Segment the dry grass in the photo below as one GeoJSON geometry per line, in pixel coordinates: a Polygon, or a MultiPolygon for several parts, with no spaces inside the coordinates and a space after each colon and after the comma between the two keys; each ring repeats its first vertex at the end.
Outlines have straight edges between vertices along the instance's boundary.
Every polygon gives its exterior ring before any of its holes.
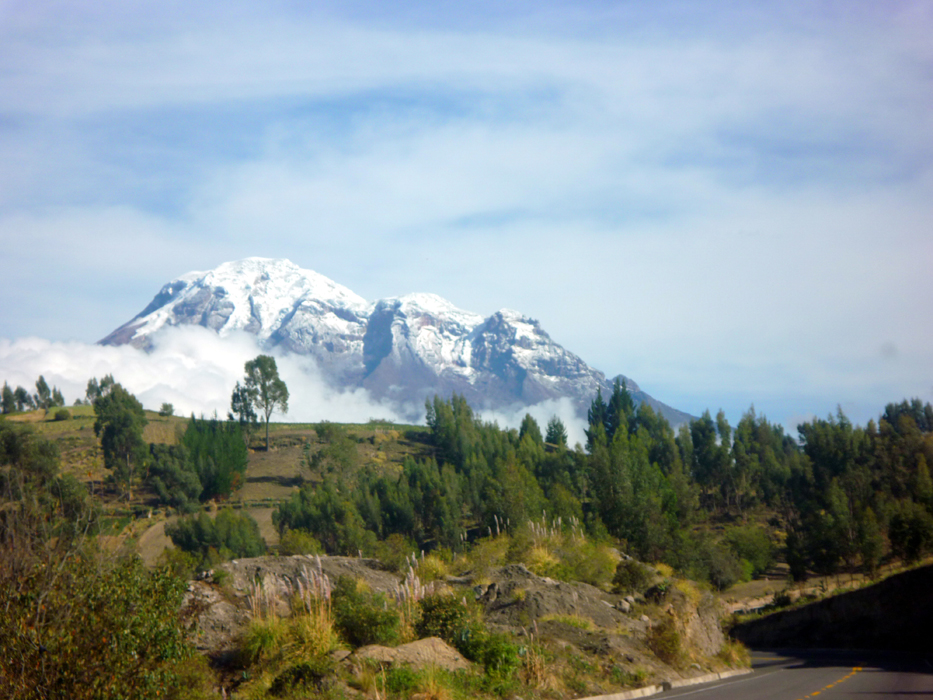
{"type": "Polygon", "coordinates": [[[683,579],[676,579],[673,584],[676,589],[683,593],[694,607],[698,606],[703,596],[702,591],[691,581],[683,579]]]}
{"type": "Polygon", "coordinates": [[[540,623],[551,622],[556,622],[589,632],[596,631],[597,627],[592,620],[584,616],[569,614],[549,614],[539,618],[540,623]]]}

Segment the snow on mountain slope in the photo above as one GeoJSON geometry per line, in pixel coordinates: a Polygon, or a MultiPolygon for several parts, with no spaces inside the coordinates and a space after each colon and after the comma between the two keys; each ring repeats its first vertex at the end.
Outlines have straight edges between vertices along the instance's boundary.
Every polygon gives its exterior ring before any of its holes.
{"type": "MultiPolygon", "coordinates": [[[[199,325],[216,331],[221,337],[237,330],[254,334],[262,347],[313,356],[330,384],[339,389],[365,388],[376,398],[386,398],[419,414],[425,398],[435,394],[461,393],[478,408],[495,409],[568,397],[584,412],[598,389],[612,390],[605,376],[553,341],[538,322],[506,308],[486,318],[457,308],[437,295],[420,293],[384,299],[372,304],[324,276],[284,260],[249,258],[223,264],[209,272],[191,272],[168,283],[141,313],[99,342],[106,345],[130,344],[148,350],[155,335],[168,326],[199,325]]],[[[639,399],[668,410],[674,423],[681,422],[684,415],[646,396],[629,380],[629,386],[639,399]]]]}

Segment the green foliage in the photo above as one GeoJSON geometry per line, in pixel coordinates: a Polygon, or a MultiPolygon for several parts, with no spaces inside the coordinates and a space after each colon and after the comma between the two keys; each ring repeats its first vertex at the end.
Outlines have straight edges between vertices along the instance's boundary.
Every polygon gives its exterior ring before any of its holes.
{"type": "Polygon", "coordinates": [[[389,669],[385,677],[385,689],[390,693],[397,695],[408,696],[418,689],[421,680],[418,673],[412,668],[405,666],[394,666],[389,669]]]}
{"type": "Polygon", "coordinates": [[[248,446],[254,431],[259,427],[258,416],[254,408],[250,390],[243,386],[238,381],[231,395],[231,410],[228,414],[228,420],[236,422],[239,426],[246,444],[248,446]]]}
{"type": "Polygon", "coordinates": [[[369,591],[361,582],[343,575],[335,583],[332,598],[333,609],[336,626],[342,637],[354,647],[372,644],[393,645],[398,642],[400,630],[400,617],[394,606],[389,607],[387,598],[382,594],[369,591]]]}
{"type": "Polygon", "coordinates": [[[205,501],[214,498],[225,498],[243,485],[248,462],[248,451],[236,424],[215,419],[199,419],[192,416],[181,442],[185,450],[186,469],[195,472],[201,485],[200,500],[205,501]]]}
{"type": "Polygon", "coordinates": [[[165,569],[178,578],[187,581],[192,579],[197,572],[201,559],[197,554],[174,548],[166,548],[160,556],[157,563],[159,567],[165,569]]]}
{"type": "Polygon", "coordinates": [[[322,545],[314,536],[307,532],[302,530],[288,530],[280,537],[279,550],[279,554],[285,556],[304,554],[322,554],[324,551],[322,545]]]}
{"type": "Polygon", "coordinates": [[[523,419],[519,431],[519,441],[528,436],[533,443],[537,445],[543,445],[543,440],[539,425],[530,414],[526,414],[523,419]]]}
{"type": "Polygon", "coordinates": [[[359,460],[356,443],[342,426],[325,421],[314,426],[319,439],[323,444],[321,448],[307,457],[308,466],[313,471],[318,471],[325,475],[334,474],[345,476],[353,474],[356,470],[359,460]]]}
{"type": "Polygon", "coordinates": [[[90,537],[97,519],[83,486],[72,478],[59,476],[57,449],[28,430],[0,423],[0,610],[0,687],[8,698],[67,698],[153,697],[158,692],[179,692],[184,661],[193,653],[178,615],[186,584],[166,570],[148,571],[137,558],[108,558],[94,548],[90,537]]]}
{"type": "Polygon", "coordinates": [[[455,646],[463,639],[478,630],[479,624],[476,615],[471,612],[462,600],[451,594],[437,593],[424,597],[419,603],[421,615],[415,630],[420,638],[435,636],[455,646]]]}
{"type": "Polygon", "coordinates": [[[245,558],[260,556],[265,552],[265,543],[260,534],[256,521],[246,513],[237,513],[228,507],[219,511],[215,519],[202,512],[195,516],[184,517],[173,523],[166,525],[166,534],[180,550],[198,555],[204,567],[232,557],[245,558]]]}
{"type": "Polygon", "coordinates": [[[656,576],[649,567],[633,559],[628,559],[619,562],[612,580],[615,592],[623,594],[642,594],[651,584],[656,576]]]}
{"type": "Polygon", "coordinates": [[[201,481],[191,465],[188,452],[183,445],[168,445],[150,444],[149,469],[147,483],[158,495],[160,502],[185,512],[192,512],[197,506],[202,490],[201,481]]]}
{"type": "Polygon", "coordinates": [[[112,470],[116,479],[126,491],[128,498],[132,498],[132,485],[134,474],[142,465],[146,458],[146,445],[143,439],[143,429],[147,423],[143,409],[139,401],[119,384],[113,384],[107,393],[100,396],[94,402],[95,421],[94,428],[95,434],[100,438],[105,467],[112,470]]]}
{"type": "Polygon", "coordinates": [[[173,404],[169,403],[162,403],[162,404],[157,414],[161,417],[169,417],[174,415],[174,408],[173,404]]]}
{"type": "Polygon", "coordinates": [[[177,665],[192,653],[177,615],[186,586],[181,580],[158,571],[149,573],[137,559],[123,560],[111,565],[91,555],[82,554],[60,562],[59,576],[50,581],[41,570],[29,570],[16,586],[5,587],[0,595],[6,613],[0,620],[0,681],[10,697],[139,697],[178,687],[177,665]]]}
{"type": "Polygon", "coordinates": [[[376,535],[367,529],[350,495],[345,494],[348,489],[339,489],[334,481],[326,481],[317,488],[307,483],[287,501],[280,504],[273,512],[272,519],[281,535],[288,530],[302,530],[310,533],[320,541],[326,552],[333,554],[356,554],[361,550],[371,551],[375,547],[376,535]]]}
{"type": "Polygon", "coordinates": [[[751,526],[732,527],[725,535],[725,541],[739,559],[747,561],[750,568],[751,576],[758,577],[764,574],[772,565],[774,561],[774,549],[767,531],[761,527],[751,526]]]}
{"type": "Polygon", "coordinates": [[[906,500],[900,504],[895,514],[891,517],[889,533],[892,550],[896,555],[909,562],[914,562],[933,547],[933,516],[920,505],[906,500]]]}
{"type": "Polygon", "coordinates": [[[260,355],[244,364],[245,378],[243,387],[247,393],[251,405],[255,407],[264,417],[266,428],[266,450],[269,450],[269,420],[272,413],[277,410],[287,414],[289,394],[286,384],[279,376],[277,366],[274,357],[267,355],[260,355]]]}
{"type": "Polygon", "coordinates": [[[559,417],[555,416],[549,420],[546,429],[545,442],[562,447],[567,447],[568,434],[565,426],[559,417]]]}
{"type": "Polygon", "coordinates": [[[502,633],[491,632],[484,628],[480,628],[473,630],[468,630],[463,638],[457,645],[458,650],[467,658],[484,666],[485,675],[495,681],[500,682],[508,681],[513,678],[515,672],[521,665],[520,647],[513,642],[509,635],[502,633]]]}
{"type": "Polygon", "coordinates": [[[17,410],[16,403],[16,399],[13,391],[5,380],[2,389],[2,394],[0,394],[0,408],[3,414],[8,414],[17,410]]]}
{"type": "Polygon", "coordinates": [[[71,417],[71,413],[67,409],[61,408],[54,413],[54,421],[68,421],[71,417]]]}
{"type": "Polygon", "coordinates": [[[18,385],[16,389],[13,393],[16,411],[22,411],[35,408],[35,403],[33,397],[22,387],[18,385]]]}
{"type": "Polygon", "coordinates": [[[91,405],[98,399],[110,392],[116,383],[112,374],[107,374],[100,381],[96,378],[92,378],[88,380],[86,391],[86,401],[91,405]]]}

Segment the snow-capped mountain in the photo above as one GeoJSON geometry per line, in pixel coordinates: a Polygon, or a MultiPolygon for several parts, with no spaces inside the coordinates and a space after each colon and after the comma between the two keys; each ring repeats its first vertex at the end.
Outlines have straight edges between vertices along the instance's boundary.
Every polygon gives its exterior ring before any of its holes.
{"type": "MultiPolygon", "coordinates": [[[[141,313],[99,342],[106,345],[130,344],[148,350],[154,337],[166,326],[197,325],[212,329],[222,336],[238,330],[254,334],[262,347],[313,356],[327,379],[335,388],[365,388],[373,395],[419,412],[427,396],[461,393],[477,408],[497,409],[569,397],[584,414],[598,388],[611,392],[611,381],[552,340],[536,321],[511,310],[500,310],[487,318],[460,309],[434,294],[414,294],[369,302],[317,272],[302,269],[287,260],[250,258],[223,264],[209,272],[191,272],[167,283],[141,313]]],[[[660,403],[640,390],[630,378],[625,380],[636,401],[646,401],[676,425],[690,419],[689,415],[660,403]]]]}

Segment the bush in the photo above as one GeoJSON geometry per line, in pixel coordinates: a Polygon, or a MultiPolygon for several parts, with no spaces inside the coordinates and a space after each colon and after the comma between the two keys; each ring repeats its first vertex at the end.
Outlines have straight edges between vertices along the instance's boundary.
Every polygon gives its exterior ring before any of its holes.
{"type": "Polygon", "coordinates": [[[465,640],[461,652],[468,658],[479,663],[483,664],[486,675],[498,681],[505,681],[510,680],[521,664],[520,649],[511,639],[508,635],[501,633],[491,633],[484,629],[465,640]]]}
{"type": "Polygon", "coordinates": [[[173,404],[169,403],[163,403],[158,412],[159,417],[169,417],[174,415],[174,409],[173,404]]]}
{"type": "Polygon", "coordinates": [[[461,600],[450,594],[439,593],[427,596],[420,601],[421,617],[416,627],[416,631],[420,638],[435,636],[455,646],[462,637],[465,632],[477,626],[474,622],[474,618],[461,600]]]}
{"type": "Polygon", "coordinates": [[[166,534],[179,549],[199,555],[201,560],[201,565],[207,567],[233,557],[255,557],[265,553],[265,543],[260,534],[257,522],[246,513],[235,513],[231,508],[224,508],[213,521],[206,513],[183,518],[165,528],[166,534]]]}
{"type": "Polygon", "coordinates": [[[392,645],[398,641],[400,629],[400,618],[396,608],[388,606],[388,601],[383,594],[370,592],[361,582],[347,576],[341,576],[334,586],[332,601],[336,626],[346,641],[356,647],[372,644],[392,645]]]}
{"type": "Polygon", "coordinates": [[[669,619],[665,620],[649,629],[646,642],[651,651],[662,661],[677,668],[682,665],[684,658],[681,637],[673,621],[669,619]]]}
{"type": "Polygon", "coordinates": [[[305,554],[323,554],[323,548],[321,544],[311,533],[301,530],[288,530],[281,536],[279,547],[279,555],[286,556],[305,554]]]}
{"type": "Polygon", "coordinates": [[[65,421],[71,419],[71,413],[67,409],[61,408],[55,412],[54,417],[54,421],[65,421]]]}
{"type": "Polygon", "coordinates": [[[912,502],[906,502],[901,504],[899,508],[891,518],[889,528],[889,536],[892,551],[895,555],[907,562],[915,562],[928,550],[933,546],[933,517],[919,504],[912,502]]]}
{"type": "Polygon", "coordinates": [[[774,548],[767,532],[763,527],[753,526],[742,526],[730,529],[725,536],[726,542],[739,559],[746,560],[751,566],[751,575],[756,578],[762,575],[772,566],[774,559],[774,548]]]}
{"type": "Polygon", "coordinates": [[[633,559],[619,561],[613,578],[614,592],[621,594],[639,594],[644,592],[649,586],[654,578],[651,569],[645,565],[633,559]]]}
{"type": "Polygon", "coordinates": [[[561,550],[562,568],[566,573],[559,577],[565,580],[578,581],[599,587],[606,585],[611,581],[619,559],[618,554],[608,545],[597,543],[585,542],[581,543],[567,543],[561,550]]]}
{"type": "Polygon", "coordinates": [[[269,692],[273,697],[289,696],[292,691],[310,691],[315,695],[319,694],[326,690],[330,683],[329,677],[333,671],[332,662],[325,657],[311,661],[304,661],[291,666],[278,674],[270,685],[269,692]]]}
{"type": "Polygon", "coordinates": [[[114,697],[154,697],[157,690],[177,690],[179,686],[178,666],[193,654],[178,616],[186,584],[165,571],[148,572],[138,559],[127,559],[110,564],[91,555],[79,554],[56,564],[57,576],[48,580],[40,562],[36,568],[20,572],[17,585],[0,585],[0,604],[6,612],[0,618],[0,687],[5,688],[4,697],[58,697],[81,698],[114,697]],[[36,598],[43,595],[42,611],[37,609],[36,598]]]}

